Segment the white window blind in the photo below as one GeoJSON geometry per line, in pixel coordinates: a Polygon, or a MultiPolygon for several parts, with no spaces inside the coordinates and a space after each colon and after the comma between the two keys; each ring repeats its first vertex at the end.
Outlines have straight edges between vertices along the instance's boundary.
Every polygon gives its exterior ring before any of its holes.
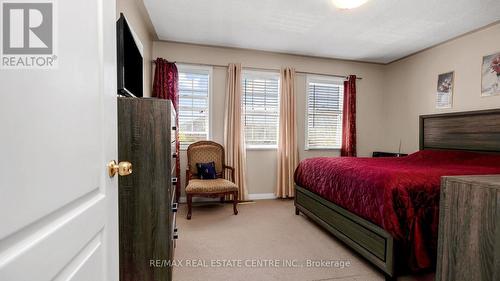
{"type": "Polygon", "coordinates": [[[306,149],[337,149],[341,148],[342,130],[343,93],[343,81],[334,78],[324,77],[308,77],[307,113],[306,132],[306,149]]]}
{"type": "Polygon", "coordinates": [[[207,69],[189,68],[179,68],[179,134],[181,149],[186,149],[192,143],[201,140],[207,140],[209,137],[209,119],[210,73],[211,71],[207,69]]]}
{"type": "Polygon", "coordinates": [[[244,72],[242,78],[242,102],[246,144],[250,148],[277,148],[279,113],[279,74],[271,73],[244,72]]]}

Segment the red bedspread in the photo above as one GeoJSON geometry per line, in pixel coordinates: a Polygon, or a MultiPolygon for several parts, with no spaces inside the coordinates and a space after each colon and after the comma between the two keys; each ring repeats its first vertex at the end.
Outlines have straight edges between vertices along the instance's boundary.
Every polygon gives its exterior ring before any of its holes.
{"type": "Polygon", "coordinates": [[[436,262],[439,203],[440,177],[446,175],[500,174],[500,155],[493,155],[456,151],[435,151],[427,150],[418,152],[402,158],[359,158],[345,157],[329,158],[323,157],[306,159],[301,162],[295,172],[295,180],[296,184],[309,190],[387,230],[398,242],[401,251],[407,259],[407,266],[414,272],[434,267],[436,262]]]}

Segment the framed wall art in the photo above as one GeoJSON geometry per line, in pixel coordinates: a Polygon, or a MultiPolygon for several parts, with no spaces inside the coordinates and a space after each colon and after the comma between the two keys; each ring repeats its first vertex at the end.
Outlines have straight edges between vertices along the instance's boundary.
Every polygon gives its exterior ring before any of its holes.
{"type": "Polygon", "coordinates": [[[481,96],[485,97],[489,96],[498,95],[500,94],[500,52],[483,57],[482,67],[481,92],[481,96]]]}

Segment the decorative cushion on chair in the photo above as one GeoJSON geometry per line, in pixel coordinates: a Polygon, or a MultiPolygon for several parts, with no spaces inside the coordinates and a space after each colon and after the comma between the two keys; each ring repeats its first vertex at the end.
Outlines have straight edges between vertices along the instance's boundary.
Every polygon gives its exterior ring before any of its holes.
{"type": "Polygon", "coordinates": [[[238,191],[238,187],[232,182],[225,179],[218,178],[216,179],[205,180],[195,179],[191,179],[186,189],[186,193],[216,193],[234,191],[238,191]]]}
{"type": "Polygon", "coordinates": [[[216,179],[217,177],[215,167],[215,162],[210,162],[208,163],[196,163],[196,165],[198,173],[198,177],[203,180],[210,179],[216,179]]]}

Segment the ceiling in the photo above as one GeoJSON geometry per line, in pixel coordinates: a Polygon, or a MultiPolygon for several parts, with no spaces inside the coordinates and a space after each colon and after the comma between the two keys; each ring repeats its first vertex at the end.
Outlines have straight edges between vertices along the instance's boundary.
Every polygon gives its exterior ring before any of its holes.
{"type": "Polygon", "coordinates": [[[388,63],[411,54],[500,20],[500,0],[371,0],[361,7],[351,10],[342,10],[335,8],[330,0],[143,0],[160,40],[260,50],[305,55],[382,63],[388,63]]]}

